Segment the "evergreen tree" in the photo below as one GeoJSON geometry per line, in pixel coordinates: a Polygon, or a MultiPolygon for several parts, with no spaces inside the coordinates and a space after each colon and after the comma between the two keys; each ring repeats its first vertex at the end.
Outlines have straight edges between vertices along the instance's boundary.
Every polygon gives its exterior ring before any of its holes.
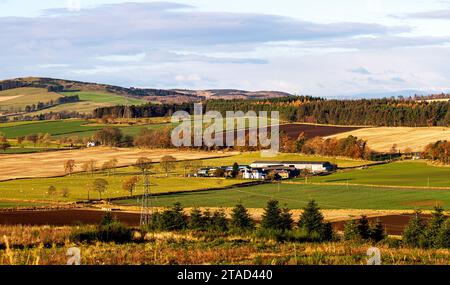
{"type": "Polygon", "coordinates": [[[279,202],[275,200],[269,200],[262,216],[261,224],[262,228],[269,229],[281,229],[281,211],[279,207],[279,202]]]}
{"type": "Polygon", "coordinates": [[[169,210],[164,211],[160,216],[159,227],[162,230],[174,231],[179,230],[185,229],[187,227],[186,218],[180,203],[175,203],[173,207],[169,210]]]}
{"type": "Polygon", "coordinates": [[[314,200],[311,200],[303,210],[303,212],[300,217],[300,219],[298,223],[299,227],[305,230],[307,234],[317,233],[321,233],[323,225],[324,218],[317,204],[314,200]]]}
{"type": "Polygon", "coordinates": [[[232,177],[235,178],[239,175],[239,171],[240,172],[238,163],[235,162],[233,165],[232,170],[232,177]]]}
{"type": "Polygon", "coordinates": [[[227,220],[225,212],[221,209],[222,210],[215,211],[212,216],[211,219],[211,228],[217,231],[224,232],[228,231],[228,220],[227,220]]]}
{"type": "Polygon", "coordinates": [[[202,215],[202,212],[197,208],[195,208],[190,212],[189,228],[195,230],[203,230],[205,227],[205,221],[202,215]]]}
{"type": "Polygon", "coordinates": [[[358,233],[360,237],[364,240],[365,240],[369,239],[371,234],[369,222],[367,218],[368,217],[364,215],[358,220],[357,225],[358,233]]]}
{"type": "Polygon", "coordinates": [[[370,229],[370,239],[376,242],[382,241],[386,237],[384,227],[380,221],[378,220],[376,224],[370,229]]]}
{"type": "Polygon", "coordinates": [[[439,246],[440,242],[438,237],[444,224],[446,220],[446,218],[444,214],[444,210],[441,206],[436,206],[433,211],[431,220],[425,234],[426,236],[427,247],[435,247],[439,246]]]}
{"type": "Polygon", "coordinates": [[[256,227],[254,222],[250,216],[247,210],[243,205],[239,204],[233,208],[231,218],[231,227],[236,230],[252,230],[256,227]]]}
{"type": "Polygon", "coordinates": [[[344,223],[344,239],[347,240],[359,240],[360,238],[357,221],[353,220],[351,220],[344,223]]]}
{"type": "Polygon", "coordinates": [[[426,226],[421,216],[421,212],[420,211],[416,211],[415,215],[409,222],[406,228],[405,229],[403,236],[403,241],[405,245],[413,247],[422,247],[426,245],[425,234],[426,226]]]}
{"type": "Polygon", "coordinates": [[[280,216],[280,228],[285,231],[290,230],[292,229],[294,221],[292,217],[292,212],[291,214],[290,210],[286,207],[282,209],[280,216]]]}
{"type": "Polygon", "coordinates": [[[450,219],[447,219],[443,224],[440,230],[436,240],[436,246],[442,247],[445,248],[450,248],[450,219]]]}

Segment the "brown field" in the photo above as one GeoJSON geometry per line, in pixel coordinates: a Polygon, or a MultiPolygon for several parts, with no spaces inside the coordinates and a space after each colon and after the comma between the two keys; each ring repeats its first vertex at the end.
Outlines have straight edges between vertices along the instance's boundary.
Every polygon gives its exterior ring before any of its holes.
{"type": "MultiPolygon", "coordinates": [[[[56,226],[67,226],[79,224],[98,224],[106,212],[101,210],[85,209],[68,209],[66,210],[31,211],[6,211],[0,212],[0,225],[20,225],[43,226],[47,225],[56,226]]],[[[374,222],[378,220],[384,225],[387,233],[391,235],[401,235],[406,225],[413,216],[413,214],[406,214],[382,215],[378,216],[369,214],[369,221],[374,222]]],[[[139,226],[140,216],[139,212],[126,212],[116,211],[112,213],[119,221],[129,226],[139,226]]],[[[334,220],[332,212],[324,211],[324,215],[327,220],[333,223],[333,227],[341,232],[344,228],[344,221],[359,218],[359,215],[350,217],[348,216],[343,220],[338,221],[334,220]]],[[[293,211],[294,218],[297,219],[301,211],[293,211]]],[[[250,211],[257,220],[259,215],[255,217],[255,211],[250,211]]],[[[429,219],[431,215],[424,215],[424,219],[429,219]]],[[[229,215],[231,209],[227,209],[229,215]]]]}
{"type": "Polygon", "coordinates": [[[375,151],[384,152],[389,152],[395,143],[397,146],[397,150],[403,151],[407,148],[409,148],[413,151],[418,152],[422,151],[427,144],[435,142],[439,140],[450,140],[450,128],[446,127],[419,127],[415,128],[411,127],[378,127],[376,128],[365,128],[338,134],[336,135],[329,135],[329,137],[342,138],[352,135],[368,141],[368,146],[375,151]]]}
{"type": "Polygon", "coordinates": [[[64,175],[64,162],[70,159],[74,159],[78,167],[74,170],[79,172],[81,164],[90,160],[95,160],[97,165],[101,165],[105,162],[114,158],[118,159],[118,166],[126,166],[131,165],[140,157],[146,157],[158,162],[163,156],[168,155],[174,156],[178,160],[187,160],[229,156],[236,153],[205,152],[195,151],[184,151],[168,149],[148,150],[133,149],[98,147],[100,148],[95,148],[78,150],[60,151],[30,154],[22,154],[0,155],[0,181],[22,178],[34,178],[55,177],[64,175]]]}
{"type": "MultiPolygon", "coordinates": [[[[294,123],[289,124],[283,124],[279,126],[280,132],[284,132],[290,139],[297,139],[302,132],[308,138],[321,137],[325,137],[339,134],[354,131],[360,129],[360,127],[348,126],[333,126],[312,124],[294,123]]],[[[270,125],[267,132],[270,137],[270,125]]]]}

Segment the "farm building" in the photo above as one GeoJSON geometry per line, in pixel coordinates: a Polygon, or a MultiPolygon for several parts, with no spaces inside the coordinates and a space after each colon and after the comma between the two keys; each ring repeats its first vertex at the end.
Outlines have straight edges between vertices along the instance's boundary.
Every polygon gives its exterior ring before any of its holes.
{"type": "Polygon", "coordinates": [[[253,168],[259,168],[276,167],[274,168],[285,167],[294,168],[298,170],[303,170],[305,169],[310,171],[313,173],[323,173],[330,172],[336,169],[336,165],[334,165],[329,162],[320,162],[290,161],[256,161],[249,165],[253,168]]]}

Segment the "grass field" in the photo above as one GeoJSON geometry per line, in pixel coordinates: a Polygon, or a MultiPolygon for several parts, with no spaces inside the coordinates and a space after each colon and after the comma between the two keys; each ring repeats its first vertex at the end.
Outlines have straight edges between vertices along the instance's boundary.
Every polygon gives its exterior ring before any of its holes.
{"type": "Polygon", "coordinates": [[[325,183],[360,184],[400,186],[431,187],[450,187],[450,167],[440,167],[428,165],[426,162],[420,161],[422,162],[397,162],[388,164],[372,166],[366,169],[358,169],[342,171],[328,176],[317,176],[309,178],[309,182],[325,183]]]}
{"type": "Polygon", "coordinates": [[[144,100],[133,98],[112,94],[89,92],[65,92],[60,94],[64,96],[75,95],[79,95],[80,102],[71,103],[59,105],[54,107],[30,113],[29,115],[36,115],[48,113],[53,112],[69,111],[74,111],[79,113],[88,114],[93,113],[91,112],[97,108],[106,107],[118,105],[139,105],[144,104],[149,102],[144,100]]]}
{"type": "MultiPolygon", "coordinates": [[[[107,176],[107,174],[101,171],[96,172],[94,176],[84,173],[75,174],[70,176],[51,178],[42,178],[15,180],[0,182],[0,199],[30,200],[37,201],[62,201],[64,202],[82,200],[87,200],[89,194],[91,199],[100,199],[99,193],[89,189],[95,179],[102,178],[108,181],[109,185],[107,191],[102,194],[102,198],[109,198],[129,196],[129,193],[122,189],[122,182],[134,175],[139,175],[139,173],[134,167],[119,168],[114,175],[107,176]],[[56,187],[58,194],[51,196],[47,194],[50,185],[56,187]],[[62,197],[61,192],[64,187],[69,190],[69,198],[62,197]]],[[[161,169],[155,165],[154,173],[150,179],[152,193],[172,192],[226,187],[244,182],[245,181],[234,179],[208,178],[187,178],[183,177],[177,172],[173,173],[168,177],[163,174],[161,169]]],[[[139,185],[133,195],[143,195],[143,182],[141,178],[139,185]]]]}
{"type": "MultiPolygon", "coordinates": [[[[223,190],[208,191],[197,193],[182,193],[154,198],[152,202],[154,206],[169,206],[179,201],[184,207],[232,207],[238,203],[241,203],[247,207],[252,208],[264,208],[269,199],[277,199],[281,204],[285,204],[292,209],[299,209],[305,206],[309,200],[314,199],[318,202],[321,208],[328,209],[380,209],[389,210],[432,209],[434,205],[438,204],[448,209],[450,208],[450,191],[444,190],[402,189],[383,188],[379,187],[316,185],[267,184],[251,187],[223,190]]],[[[118,204],[131,205],[137,204],[136,200],[125,200],[117,202],[118,204]]]]}
{"type": "MultiPolygon", "coordinates": [[[[56,121],[21,122],[8,123],[0,124],[0,133],[4,133],[9,138],[16,138],[20,136],[24,136],[35,133],[50,133],[54,138],[76,136],[82,138],[92,136],[97,131],[108,125],[94,124],[86,120],[58,120],[56,121]]],[[[125,125],[119,127],[125,135],[137,135],[143,128],[151,129],[155,129],[167,126],[172,126],[172,123],[159,123],[155,124],[152,123],[148,124],[131,126],[125,125]]]]}
{"type": "Polygon", "coordinates": [[[53,92],[48,92],[47,89],[39,88],[23,87],[25,88],[20,88],[2,91],[0,91],[0,111],[22,111],[28,105],[36,104],[40,102],[46,103],[59,98],[63,96],[53,92]]]}
{"type": "Polygon", "coordinates": [[[389,152],[394,144],[396,144],[398,150],[403,151],[409,147],[412,151],[421,152],[427,144],[435,142],[439,140],[450,140],[450,128],[442,127],[419,127],[415,128],[409,127],[379,127],[377,128],[366,128],[338,134],[330,137],[343,138],[352,135],[368,141],[368,146],[372,149],[379,152],[389,152]]]}

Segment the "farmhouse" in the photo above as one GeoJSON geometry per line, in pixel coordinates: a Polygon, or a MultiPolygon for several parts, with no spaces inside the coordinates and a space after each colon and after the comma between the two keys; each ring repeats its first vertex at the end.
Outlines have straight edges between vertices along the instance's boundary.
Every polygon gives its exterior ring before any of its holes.
{"type": "Polygon", "coordinates": [[[294,168],[298,170],[308,170],[313,173],[317,174],[318,173],[325,173],[330,172],[336,169],[336,165],[334,165],[329,162],[320,162],[290,161],[254,161],[249,167],[256,168],[269,168],[267,167],[275,168],[286,167],[290,168],[294,168]]]}

